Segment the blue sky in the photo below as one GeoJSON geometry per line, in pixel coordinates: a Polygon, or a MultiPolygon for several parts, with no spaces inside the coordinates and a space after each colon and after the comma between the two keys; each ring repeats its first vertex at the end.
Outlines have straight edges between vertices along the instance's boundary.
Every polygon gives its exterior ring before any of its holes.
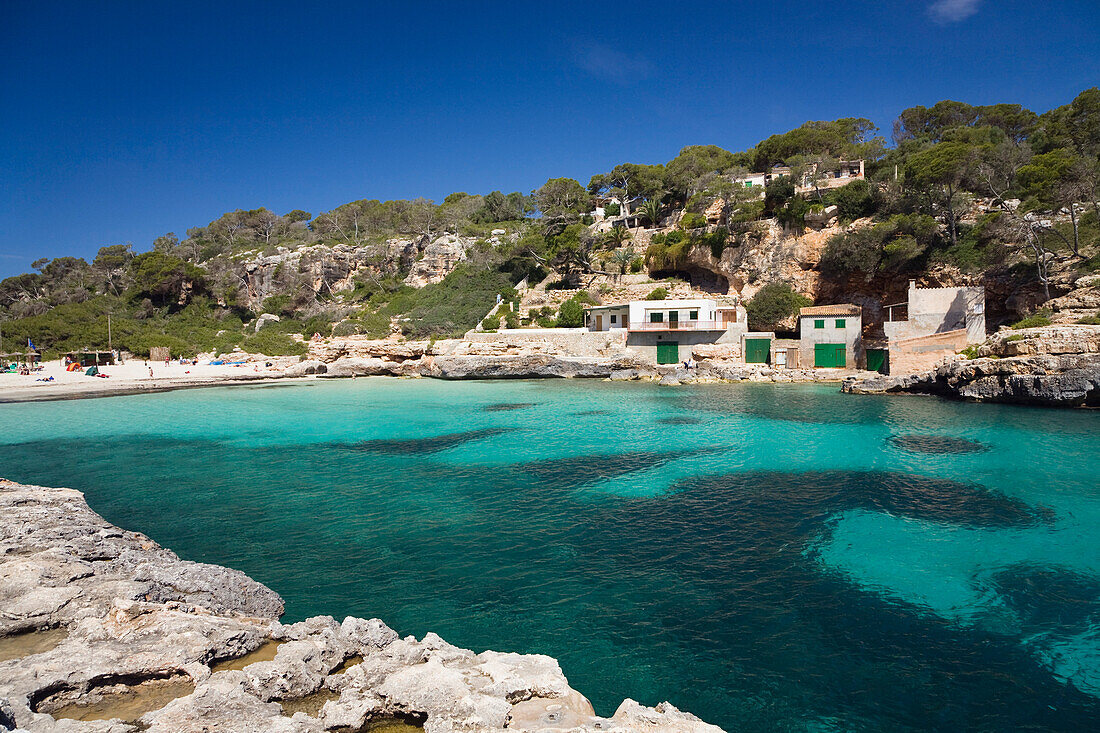
{"type": "Polygon", "coordinates": [[[811,119],[868,116],[886,132],[902,108],[949,98],[973,103],[1020,102],[1039,112],[1070,101],[1080,90],[1100,84],[1100,4],[1094,0],[902,0],[895,2],[536,3],[403,3],[153,2],[57,3],[8,0],[0,11],[0,277],[23,271],[39,256],[93,256],[100,246],[128,241],[144,251],[159,234],[205,224],[227,210],[265,206],[282,214],[297,207],[316,213],[359,198],[442,197],[453,191],[533,190],[549,177],[570,176],[582,180],[619,162],[667,162],[684,145],[713,143],[736,151],[811,119]]]}

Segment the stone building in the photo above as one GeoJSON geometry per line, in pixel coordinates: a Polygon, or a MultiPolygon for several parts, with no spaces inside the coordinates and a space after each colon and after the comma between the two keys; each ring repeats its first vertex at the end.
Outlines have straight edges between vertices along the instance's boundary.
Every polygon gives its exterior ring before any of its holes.
{"type": "Polygon", "coordinates": [[[799,310],[799,364],[804,367],[843,368],[857,368],[863,363],[862,320],[862,310],[859,306],[850,304],[805,307],[799,310]]]}
{"type": "Polygon", "coordinates": [[[917,288],[915,280],[910,280],[907,302],[887,306],[888,319],[883,325],[888,344],[888,373],[893,375],[925,371],[969,345],[983,342],[986,337],[985,306],[985,291],[983,287],[961,287],[917,288]],[[895,315],[904,311],[907,316],[905,320],[895,320],[895,315]]]}

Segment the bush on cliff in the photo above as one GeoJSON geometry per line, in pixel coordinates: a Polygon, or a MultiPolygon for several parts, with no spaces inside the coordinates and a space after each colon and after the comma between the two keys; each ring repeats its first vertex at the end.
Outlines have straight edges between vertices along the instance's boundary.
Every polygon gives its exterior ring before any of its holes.
{"type": "Polygon", "coordinates": [[[835,204],[838,208],[838,216],[843,221],[851,221],[874,214],[877,206],[871,184],[865,180],[856,180],[846,185],[828,192],[825,197],[827,203],[835,204]]]}
{"type": "Polygon", "coordinates": [[[748,313],[750,329],[758,331],[772,331],[777,329],[783,321],[798,313],[799,309],[812,304],[812,300],[796,292],[788,283],[777,282],[766,285],[751,299],[744,304],[748,313]]]}
{"type": "Polygon", "coordinates": [[[1019,329],[1048,326],[1052,323],[1050,317],[1053,313],[1048,309],[1040,309],[1040,310],[1017,322],[1011,325],[1010,328],[1015,329],[1019,329]]]}
{"type": "Polygon", "coordinates": [[[648,294],[645,299],[651,301],[667,299],[669,293],[667,289],[663,287],[657,287],[648,294]]]}

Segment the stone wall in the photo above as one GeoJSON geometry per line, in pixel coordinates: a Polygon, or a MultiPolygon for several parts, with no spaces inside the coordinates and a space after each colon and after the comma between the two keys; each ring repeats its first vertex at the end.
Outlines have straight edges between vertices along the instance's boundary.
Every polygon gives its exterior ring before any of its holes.
{"type": "Polygon", "coordinates": [[[536,350],[540,353],[548,353],[577,356],[604,356],[622,352],[626,345],[625,331],[598,332],[581,329],[505,329],[495,332],[468,332],[453,353],[488,353],[489,350],[476,351],[478,344],[492,344],[495,348],[490,350],[520,352],[536,350]]]}
{"type": "Polygon", "coordinates": [[[947,360],[953,359],[957,353],[968,345],[968,333],[965,329],[889,341],[889,375],[909,374],[928,371],[947,360]]]}

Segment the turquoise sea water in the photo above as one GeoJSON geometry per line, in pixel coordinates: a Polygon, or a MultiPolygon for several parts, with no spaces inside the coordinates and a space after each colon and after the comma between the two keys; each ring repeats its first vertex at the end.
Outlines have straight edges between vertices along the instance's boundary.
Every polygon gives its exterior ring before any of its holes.
{"type": "Polygon", "coordinates": [[[583,381],[450,382],[380,378],[261,387],[221,388],[81,401],[1,405],[0,475],[19,481],[83,489],[92,507],[122,527],[143,531],[186,558],[238,567],[285,597],[289,621],[316,614],[378,616],[405,635],[434,631],[459,646],[550,654],[604,715],[625,696],[651,705],[665,699],[729,730],[1088,730],[1100,723],[1100,414],[941,402],[933,399],[844,396],[831,385],[720,385],[671,388],[583,381]]]}

